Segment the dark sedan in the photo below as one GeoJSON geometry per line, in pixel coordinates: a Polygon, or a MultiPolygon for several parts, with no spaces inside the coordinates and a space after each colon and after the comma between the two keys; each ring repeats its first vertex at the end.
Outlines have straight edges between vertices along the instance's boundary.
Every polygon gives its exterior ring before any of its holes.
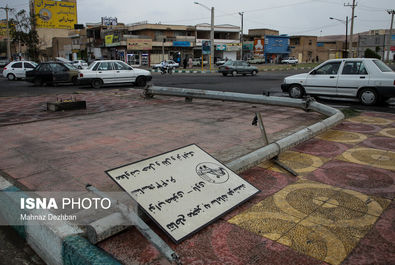
{"type": "Polygon", "coordinates": [[[32,82],[38,86],[45,84],[69,83],[77,84],[78,80],[77,80],[79,72],[77,68],[72,65],[67,63],[57,62],[43,62],[45,63],[40,63],[37,67],[30,71],[26,72],[26,80],[32,82]]]}
{"type": "Polygon", "coordinates": [[[252,66],[247,62],[238,60],[234,61],[230,60],[226,62],[221,66],[220,65],[218,72],[222,73],[223,76],[227,76],[229,74],[233,75],[231,76],[235,76],[238,74],[244,74],[242,75],[250,74],[254,76],[258,73],[258,68],[254,66],[252,66]]]}

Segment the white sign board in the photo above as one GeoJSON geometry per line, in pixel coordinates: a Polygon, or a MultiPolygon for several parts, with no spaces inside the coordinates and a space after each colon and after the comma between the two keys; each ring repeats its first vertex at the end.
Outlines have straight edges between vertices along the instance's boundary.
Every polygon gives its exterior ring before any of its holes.
{"type": "Polygon", "coordinates": [[[128,193],[159,226],[171,237],[174,242],[178,243],[243,202],[260,191],[233,172],[197,146],[193,144],[173,151],[117,168],[106,171],[109,176],[128,193]]]}

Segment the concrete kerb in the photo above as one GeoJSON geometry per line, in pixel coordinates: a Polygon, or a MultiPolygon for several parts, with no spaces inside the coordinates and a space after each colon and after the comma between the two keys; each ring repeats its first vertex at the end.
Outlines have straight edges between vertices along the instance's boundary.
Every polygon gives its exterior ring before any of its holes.
{"type": "Polygon", "coordinates": [[[0,213],[8,224],[13,224],[12,226],[27,242],[40,257],[48,264],[52,264],[56,265],[63,264],[67,265],[100,264],[120,264],[119,262],[100,249],[93,245],[87,240],[81,236],[83,232],[80,228],[73,226],[66,222],[62,221],[58,221],[55,225],[47,220],[23,220],[20,216],[25,214],[38,215],[48,215],[49,211],[45,210],[34,210],[30,211],[21,209],[21,198],[28,198],[28,196],[21,190],[13,185],[0,175],[0,213]]]}

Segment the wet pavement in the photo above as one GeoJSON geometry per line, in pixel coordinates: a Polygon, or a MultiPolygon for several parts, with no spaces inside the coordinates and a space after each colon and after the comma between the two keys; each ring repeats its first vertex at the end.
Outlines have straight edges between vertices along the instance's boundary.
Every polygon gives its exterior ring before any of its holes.
{"type": "MultiPolygon", "coordinates": [[[[247,202],[183,242],[176,245],[152,223],[148,224],[179,254],[182,264],[395,264],[395,258],[395,114],[366,112],[344,121],[336,127],[280,155],[279,160],[298,173],[296,178],[267,161],[242,173],[242,177],[262,191],[247,202]]],[[[258,127],[250,125],[256,111],[260,111],[270,140],[278,139],[323,119],[320,114],[288,108],[204,100],[195,100],[188,104],[181,98],[156,97],[150,101],[141,97],[141,90],[114,90],[78,94],[77,98],[87,100],[87,110],[56,112],[45,112],[45,102],[57,99],[53,96],[43,96],[24,98],[2,98],[0,106],[0,169],[17,185],[28,190],[55,191],[83,191],[86,183],[94,183],[100,190],[115,191],[121,190],[104,174],[105,170],[165,152],[194,142],[221,161],[226,162],[260,147],[264,144],[258,127]]],[[[132,226],[127,230],[102,242],[97,245],[124,264],[166,264],[165,258],[132,226]]],[[[66,98],[72,95],[57,96],[66,98]]]]}

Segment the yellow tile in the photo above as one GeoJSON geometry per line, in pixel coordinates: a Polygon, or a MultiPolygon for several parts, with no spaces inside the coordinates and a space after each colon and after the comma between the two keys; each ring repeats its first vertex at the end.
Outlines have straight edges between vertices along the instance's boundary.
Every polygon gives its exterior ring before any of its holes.
{"type": "Polygon", "coordinates": [[[347,119],[349,121],[357,123],[371,124],[374,125],[388,125],[393,123],[394,121],[391,120],[378,117],[376,117],[360,115],[360,116],[355,117],[347,119]]]}
{"type": "Polygon", "coordinates": [[[316,138],[329,141],[344,143],[349,144],[356,144],[362,142],[368,137],[363,134],[355,132],[344,131],[336,130],[329,130],[324,133],[316,137],[316,138]]]}
{"type": "Polygon", "coordinates": [[[382,130],[377,134],[379,135],[388,137],[395,138],[395,128],[387,128],[382,130]]]}
{"type": "Polygon", "coordinates": [[[341,263],[356,244],[347,244],[335,234],[324,227],[308,221],[304,220],[287,233],[280,238],[277,242],[281,242],[297,251],[323,261],[336,265],[341,263]]]}
{"type": "MultiPolygon", "coordinates": [[[[279,161],[299,174],[306,174],[312,172],[324,164],[329,159],[323,158],[308,154],[291,151],[286,151],[279,156],[279,161]]],[[[289,173],[280,167],[269,161],[264,161],[266,162],[260,164],[259,167],[265,168],[276,172],[289,173]]]]}
{"type": "Polygon", "coordinates": [[[246,211],[228,220],[228,222],[239,226],[247,230],[270,239],[275,240],[279,239],[281,236],[283,234],[296,225],[300,220],[300,219],[283,212],[274,204],[272,196],[255,205],[246,211]]]}
{"type": "Polygon", "coordinates": [[[371,166],[379,168],[391,170],[395,170],[395,152],[390,151],[386,151],[378,149],[368,148],[360,148],[356,147],[358,148],[353,148],[348,150],[336,158],[341,160],[350,162],[358,164],[371,166]]]}

